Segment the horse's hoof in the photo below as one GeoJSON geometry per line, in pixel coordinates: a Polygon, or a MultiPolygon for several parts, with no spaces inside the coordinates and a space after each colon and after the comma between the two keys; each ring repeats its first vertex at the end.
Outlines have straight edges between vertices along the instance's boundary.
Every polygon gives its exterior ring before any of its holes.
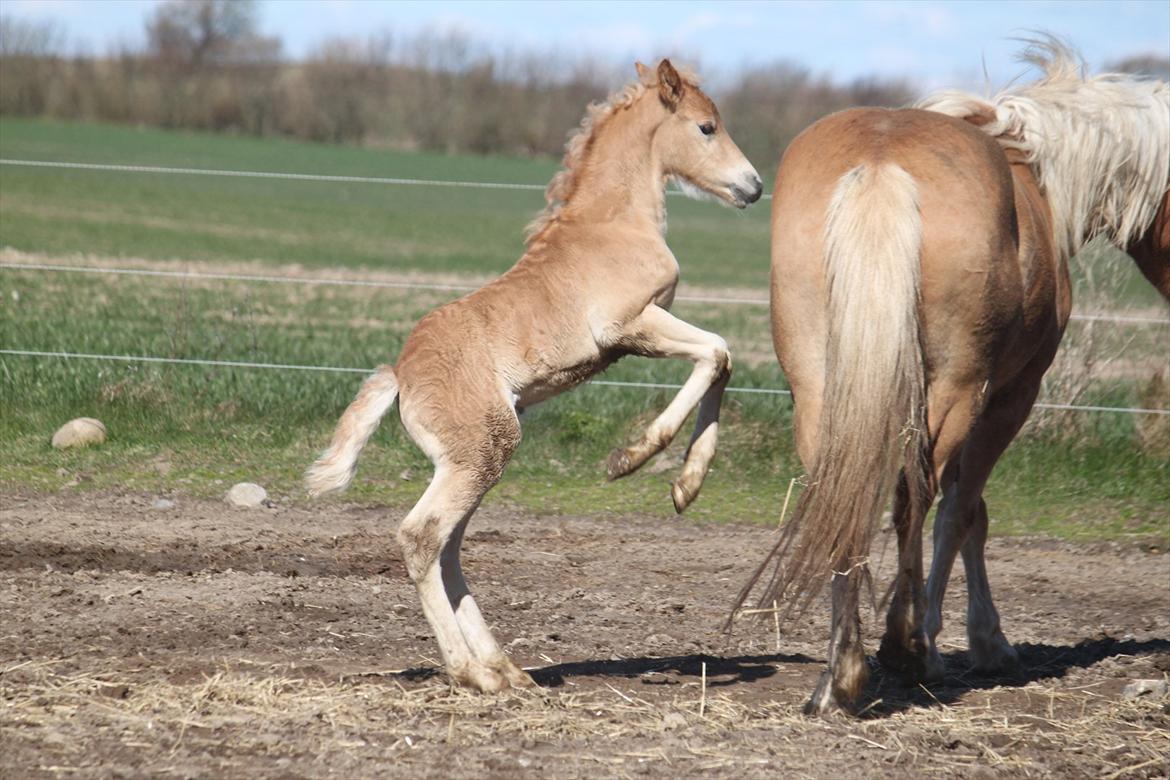
{"type": "Polygon", "coordinates": [[[821,674],[813,694],[803,708],[803,715],[811,717],[824,717],[844,712],[851,712],[850,708],[838,701],[833,692],[833,682],[831,672],[827,670],[821,674]]]}
{"type": "Polygon", "coordinates": [[[607,461],[607,479],[612,481],[627,475],[633,470],[633,468],[628,450],[624,448],[616,448],[609,455],[607,461]]]}
{"type": "Polygon", "coordinates": [[[936,649],[926,646],[925,640],[921,644],[915,643],[915,648],[908,648],[896,641],[891,641],[888,634],[882,641],[876,657],[885,670],[897,674],[915,682],[932,682],[940,680],[945,676],[945,664],[936,649]]]}
{"type": "Polygon", "coordinates": [[[1015,673],[1019,671],[1021,665],[1018,653],[1014,647],[1006,640],[1002,633],[997,632],[992,638],[984,640],[970,640],[969,656],[972,667],[977,673],[990,675],[1015,673]]]}

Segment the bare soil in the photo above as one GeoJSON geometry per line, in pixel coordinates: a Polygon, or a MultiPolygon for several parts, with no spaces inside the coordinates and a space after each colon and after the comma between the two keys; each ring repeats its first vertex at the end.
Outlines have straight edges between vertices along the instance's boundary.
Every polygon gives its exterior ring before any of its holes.
{"type": "MultiPolygon", "coordinates": [[[[1152,693],[1130,700],[1122,692],[1135,679],[1162,680],[1170,669],[1170,555],[1133,544],[1072,545],[1042,540],[992,540],[987,557],[1006,632],[1021,652],[1023,669],[1007,677],[979,677],[967,669],[963,629],[964,587],[961,566],[952,583],[943,638],[948,667],[947,681],[925,689],[874,669],[870,708],[860,717],[806,718],[799,713],[822,668],[826,629],[824,604],[777,635],[771,621],[741,621],[729,639],[720,630],[733,596],[770,544],[774,529],[633,517],[540,516],[497,505],[480,510],[465,542],[465,568],[482,607],[511,654],[541,682],[541,689],[484,696],[452,689],[437,666],[435,646],[391,538],[401,509],[330,503],[236,511],[222,503],[172,496],[174,507],[157,508],[154,495],[39,494],[0,494],[0,776],[7,777],[866,777],[1164,777],[1170,774],[1170,699],[1152,693]]],[[[868,616],[868,643],[875,649],[881,621],[868,616]]]]}

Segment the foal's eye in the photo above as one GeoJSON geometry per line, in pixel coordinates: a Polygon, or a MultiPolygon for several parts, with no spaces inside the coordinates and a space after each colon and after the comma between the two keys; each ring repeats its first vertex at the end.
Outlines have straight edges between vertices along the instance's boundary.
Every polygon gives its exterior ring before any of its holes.
{"type": "Polygon", "coordinates": [[[704,135],[709,136],[715,133],[716,127],[713,122],[706,122],[699,125],[700,130],[704,135]]]}

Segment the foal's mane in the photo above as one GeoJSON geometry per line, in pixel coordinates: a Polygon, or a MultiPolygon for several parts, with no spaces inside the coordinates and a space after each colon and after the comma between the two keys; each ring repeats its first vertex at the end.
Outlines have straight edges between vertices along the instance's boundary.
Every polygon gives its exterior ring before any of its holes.
{"type": "Polygon", "coordinates": [[[1077,252],[1092,236],[1105,232],[1121,248],[1139,237],[1152,222],[1170,183],[1170,87],[1165,82],[1116,73],[1087,77],[1083,61],[1075,51],[1052,37],[1030,40],[1020,59],[1039,67],[1045,74],[1034,83],[1005,90],[989,99],[957,91],[940,92],[921,101],[917,107],[968,120],[995,138],[1005,148],[1021,152],[1036,174],[1052,209],[1056,244],[1066,257],[1077,252]]]}
{"type": "MultiPolygon", "coordinates": [[[[624,86],[610,95],[606,100],[589,104],[579,126],[570,132],[562,161],[562,169],[553,176],[545,190],[547,205],[525,228],[526,246],[532,246],[543,231],[553,223],[576,189],[580,174],[598,133],[608,120],[620,111],[629,107],[657,84],[649,84],[641,79],[624,86]]],[[[688,87],[696,87],[699,79],[691,72],[680,67],[679,72],[688,87]]]]}
{"type": "Polygon", "coordinates": [[[647,86],[639,81],[626,85],[612,94],[604,101],[589,104],[579,126],[570,132],[562,161],[562,169],[553,176],[545,190],[547,205],[525,228],[526,245],[531,246],[539,235],[553,222],[577,186],[579,173],[599,128],[618,111],[630,106],[647,91],[647,86]]]}

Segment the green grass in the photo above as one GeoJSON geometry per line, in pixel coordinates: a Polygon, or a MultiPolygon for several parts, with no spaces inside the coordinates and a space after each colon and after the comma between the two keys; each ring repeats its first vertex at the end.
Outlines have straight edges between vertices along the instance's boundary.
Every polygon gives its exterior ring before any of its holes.
{"type": "MultiPolygon", "coordinates": [[[[522,226],[542,204],[539,193],[45,170],[0,168],[0,246],[55,256],[79,253],[167,261],[297,263],[305,266],[494,273],[508,267],[520,253],[522,226]]],[[[300,501],[299,479],[358,385],[360,375],[147,365],[2,357],[0,361],[0,483],[5,490],[124,489],[216,495],[241,478],[261,482],[282,500],[300,501]],[[81,415],[100,417],[112,432],[106,446],[78,452],[54,452],[47,440],[63,421],[81,415]]],[[[449,298],[446,293],[72,275],[0,270],[0,345],[11,348],[365,367],[392,360],[417,317],[449,298]]],[[[1164,447],[1148,435],[1149,419],[1109,415],[1039,415],[1002,461],[986,493],[997,530],[1075,538],[1160,537],[1170,536],[1170,468],[1164,447]]],[[[546,161],[444,156],[8,119],[0,121],[0,153],[2,157],[237,169],[543,183],[556,166],[546,161]]],[[[640,430],[669,400],[669,392],[587,386],[527,412],[521,449],[491,500],[508,500],[538,512],[671,514],[668,484],[677,468],[605,484],[601,462],[610,449],[640,430]]],[[[719,459],[690,515],[703,519],[774,522],[790,479],[801,473],[791,445],[791,403],[783,396],[728,395],[719,459]]],[[[688,282],[763,288],[767,279],[767,212],[760,206],[743,213],[671,198],[669,239],[688,282]]],[[[728,339],[736,358],[735,386],[784,387],[771,354],[766,309],[679,303],[677,314],[728,339]]],[[[348,499],[405,506],[421,493],[430,469],[391,415],[370,446],[348,499]]],[[[1148,404],[1144,377],[1164,364],[1164,329],[1118,330],[1096,325],[1096,341],[1138,366],[1124,375],[1109,374],[1087,387],[1081,401],[1119,405],[1148,404]]],[[[678,362],[626,359],[609,371],[606,379],[681,381],[688,369],[678,362]]],[[[1154,300],[1123,260],[1107,255],[1100,263],[1118,269],[1110,305],[1142,306],[1154,300]]],[[[1073,324],[1070,343],[1086,337],[1085,326],[1073,324]]]]}
{"type": "MultiPolygon", "coordinates": [[[[237,262],[243,260],[301,264],[311,267],[357,266],[383,269],[501,273],[523,253],[522,227],[545,205],[542,192],[448,188],[41,169],[3,167],[3,244],[17,249],[54,254],[89,253],[106,256],[237,262]]],[[[345,175],[545,184],[557,168],[554,162],[403,152],[31,120],[0,119],[0,154],[3,158],[345,175]]],[[[670,199],[671,243],[690,283],[760,286],[768,282],[767,208],[759,207],[742,212],[674,197],[670,199]]]]}

